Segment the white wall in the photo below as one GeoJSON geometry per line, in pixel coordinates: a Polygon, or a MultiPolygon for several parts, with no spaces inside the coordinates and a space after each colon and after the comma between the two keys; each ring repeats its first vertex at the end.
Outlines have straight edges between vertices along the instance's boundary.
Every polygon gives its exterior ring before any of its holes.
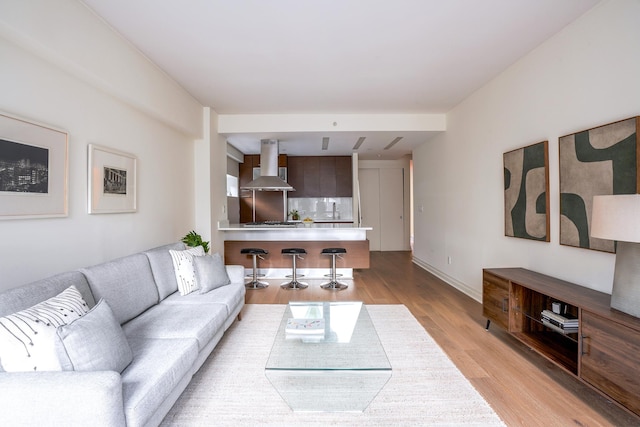
{"type": "Polygon", "coordinates": [[[146,58],[132,54],[130,45],[113,33],[105,32],[103,23],[73,0],[42,0],[26,2],[2,2],[0,19],[0,111],[69,131],[69,215],[65,218],[0,221],[0,291],[60,272],[90,265],[177,240],[194,227],[194,132],[202,122],[202,108],[154,66],[146,66],[146,58]],[[134,154],[138,159],[138,213],[87,215],[87,146],[91,142],[134,154]],[[146,91],[130,91],[125,99],[122,95],[132,84],[126,73],[106,77],[108,85],[95,83],[100,67],[93,69],[91,64],[97,61],[108,62],[104,55],[105,50],[115,60],[123,56],[130,59],[117,65],[135,75],[134,80],[146,82],[146,91]],[[53,32],[32,29],[28,23],[51,8],[56,25],[53,32]],[[197,116],[173,116],[171,120],[165,119],[173,109],[182,107],[197,112],[197,116]],[[66,30],[80,27],[86,31],[71,38],[66,30]],[[105,49],[78,49],[97,42],[105,49]],[[163,103],[153,112],[144,107],[163,103]]]}
{"type": "Polygon", "coordinates": [[[559,245],[558,137],[640,114],[640,25],[640,3],[636,0],[613,0],[603,2],[522,59],[452,110],[447,117],[447,131],[414,150],[414,198],[415,238],[414,255],[416,262],[435,272],[476,299],[481,300],[481,269],[485,267],[521,266],[577,283],[587,287],[610,293],[615,255],[559,245]],[[502,153],[544,140],[549,140],[551,243],[504,237],[502,153]]]}

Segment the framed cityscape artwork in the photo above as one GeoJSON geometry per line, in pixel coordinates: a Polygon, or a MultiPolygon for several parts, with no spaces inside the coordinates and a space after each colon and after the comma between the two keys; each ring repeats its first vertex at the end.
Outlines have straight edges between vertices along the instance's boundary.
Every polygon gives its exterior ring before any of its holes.
{"type": "Polygon", "coordinates": [[[635,117],[564,136],[559,138],[560,228],[560,244],[614,253],[614,241],[591,238],[590,233],[592,202],[595,195],[634,194],[638,193],[638,129],[640,117],[635,117]]]}
{"type": "Polygon", "coordinates": [[[504,173],[505,225],[505,232],[506,236],[549,242],[549,184],[548,161],[548,140],[511,151],[503,154],[504,173]]]}
{"type": "Polygon", "coordinates": [[[64,131],[9,115],[0,112],[0,219],[13,219],[59,217],[68,216],[68,133],[64,131]]]}
{"type": "Polygon", "coordinates": [[[137,159],[134,155],[89,143],[88,167],[88,211],[91,214],[137,212],[137,198],[136,179],[137,159]]]}

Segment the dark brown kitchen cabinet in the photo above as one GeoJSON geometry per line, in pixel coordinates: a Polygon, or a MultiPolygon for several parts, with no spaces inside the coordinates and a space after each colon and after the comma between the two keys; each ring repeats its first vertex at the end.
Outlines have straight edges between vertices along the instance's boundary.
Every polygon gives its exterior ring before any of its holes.
{"type": "Polygon", "coordinates": [[[292,198],[301,197],[352,197],[352,168],[351,157],[347,156],[320,156],[314,157],[306,156],[288,157],[288,166],[289,182],[297,191],[289,193],[288,197],[292,198]]]}
{"type": "Polygon", "coordinates": [[[352,197],[353,193],[352,163],[352,158],[347,156],[337,156],[335,161],[336,181],[336,197],[352,197]]]}
{"type": "Polygon", "coordinates": [[[336,166],[335,157],[331,156],[319,157],[319,166],[320,188],[319,195],[325,197],[335,197],[336,193],[336,166]]]}
{"type": "Polygon", "coordinates": [[[293,187],[295,191],[287,193],[289,198],[296,197],[304,197],[304,157],[297,156],[295,157],[288,157],[288,177],[287,182],[293,187]]]}

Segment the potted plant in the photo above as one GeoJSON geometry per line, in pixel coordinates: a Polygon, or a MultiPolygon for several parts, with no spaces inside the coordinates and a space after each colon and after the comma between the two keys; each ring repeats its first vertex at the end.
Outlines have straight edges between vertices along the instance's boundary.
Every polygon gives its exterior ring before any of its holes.
{"type": "Polygon", "coordinates": [[[289,214],[292,220],[299,220],[300,218],[300,216],[298,210],[294,209],[289,212],[289,214]]]}
{"type": "Polygon", "coordinates": [[[201,236],[193,230],[186,235],[182,238],[182,242],[188,246],[193,247],[202,246],[205,253],[209,252],[209,241],[203,241],[201,236]]]}

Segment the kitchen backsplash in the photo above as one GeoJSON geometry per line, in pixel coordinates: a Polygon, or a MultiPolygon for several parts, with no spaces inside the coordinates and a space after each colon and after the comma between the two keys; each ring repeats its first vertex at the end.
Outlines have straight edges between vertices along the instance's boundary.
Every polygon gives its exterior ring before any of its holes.
{"type": "Polygon", "coordinates": [[[309,217],[316,221],[327,220],[353,220],[353,201],[352,197],[319,197],[317,198],[292,198],[288,199],[288,212],[295,210],[299,211],[300,219],[309,217]]]}

